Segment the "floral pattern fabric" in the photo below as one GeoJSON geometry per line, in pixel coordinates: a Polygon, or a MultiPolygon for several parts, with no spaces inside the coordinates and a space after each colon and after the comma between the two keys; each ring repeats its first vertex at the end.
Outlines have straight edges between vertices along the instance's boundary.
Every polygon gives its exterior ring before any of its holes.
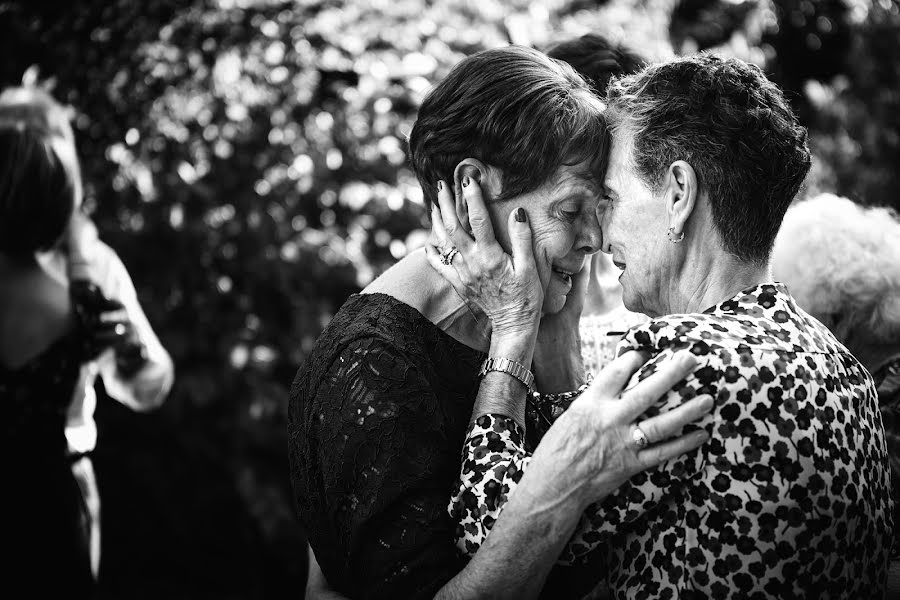
{"type": "Polygon", "coordinates": [[[579,322],[579,332],[581,340],[581,354],[586,373],[596,374],[615,358],[618,344],[627,329],[645,322],[649,319],[644,314],[631,312],[622,306],[604,315],[584,315],[579,322]]]}
{"type": "MultiPolygon", "coordinates": [[[[616,598],[883,598],[893,524],[889,465],[876,392],[871,376],[823,325],[802,311],[779,283],[754,287],[700,314],[666,316],[631,329],[620,344],[618,354],[634,349],[650,351],[654,357],[633,377],[632,384],[648,376],[680,350],[693,351],[700,364],[642,418],[665,412],[700,394],[711,394],[717,402],[713,412],[695,425],[708,430],[712,438],[699,449],[634,477],[614,493],[589,507],[559,560],[563,564],[591,564],[616,598]]],[[[450,515],[458,522],[457,547],[466,555],[477,551],[529,463],[522,430],[504,415],[484,415],[471,426],[464,446],[461,476],[450,504],[450,515]]]]}

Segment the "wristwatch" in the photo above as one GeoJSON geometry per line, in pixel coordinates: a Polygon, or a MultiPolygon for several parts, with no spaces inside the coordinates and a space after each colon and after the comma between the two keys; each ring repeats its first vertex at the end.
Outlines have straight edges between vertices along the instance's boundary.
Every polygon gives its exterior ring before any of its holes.
{"type": "Polygon", "coordinates": [[[498,371],[511,375],[523,383],[529,392],[533,392],[534,376],[530,370],[520,363],[514,360],[498,357],[488,357],[482,364],[479,376],[482,377],[491,371],[498,371]]]}

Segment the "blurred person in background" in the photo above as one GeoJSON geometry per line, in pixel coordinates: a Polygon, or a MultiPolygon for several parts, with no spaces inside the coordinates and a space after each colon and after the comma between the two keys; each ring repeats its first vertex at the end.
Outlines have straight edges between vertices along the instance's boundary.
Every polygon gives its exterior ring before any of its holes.
{"type": "MultiPolygon", "coordinates": [[[[97,443],[95,380],[101,377],[108,396],[137,411],[153,410],[163,403],[173,383],[174,365],[142,311],[131,278],[117,254],[98,238],[97,229],[81,208],[83,195],[81,171],[68,111],[46,92],[31,86],[5,89],[0,96],[0,124],[8,131],[27,131],[29,138],[39,136],[42,146],[52,147],[55,168],[61,168],[67,183],[65,193],[47,197],[45,203],[58,203],[54,210],[67,216],[61,231],[52,230],[53,236],[38,239],[35,229],[20,224],[25,219],[40,220],[39,204],[33,202],[34,192],[25,184],[34,185],[34,181],[9,179],[6,209],[15,213],[3,230],[15,233],[23,259],[11,264],[28,266],[17,275],[39,284],[16,287],[19,294],[39,300],[42,293],[56,299],[56,309],[64,310],[66,293],[80,301],[76,310],[105,343],[94,342],[90,360],[80,360],[75,382],[64,381],[55,391],[55,396],[42,399],[65,407],[66,454],[79,489],[86,518],[86,537],[92,576],[97,579],[100,567],[100,499],[90,455],[97,443]]],[[[53,363],[36,347],[35,362],[18,360],[32,357],[26,350],[13,361],[20,369],[53,370],[53,363]]],[[[24,333],[11,322],[7,337],[12,353],[24,333]]],[[[25,401],[35,401],[29,388],[30,380],[19,380],[16,393],[25,401]]],[[[8,309],[24,310],[28,306],[18,294],[8,309]]],[[[42,302],[35,302],[33,317],[40,320],[42,302]]],[[[13,156],[29,145],[17,140],[13,156]]],[[[31,322],[20,312],[14,321],[31,322]]]]}
{"type": "MultiPolygon", "coordinates": [[[[582,352],[586,373],[595,374],[615,357],[615,348],[625,331],[632,326],[645,322],[647,317],[640,313],[629,311],[622,302],[622,287],[618,280],[619,270],[615,268],[610,257],[599,251],[591,258],[591,274],[583,314],[579,324],[582,352]]],[[[626,45],[617,43],[610,38],[598,33],[589,33],[584,35],[554,44],[545,50],[547,56],[567,63],[588,82],[593,92],[601,99],[605,98],[610,79],[636,72],[647,65],[647,60],[626,45]]],[[[552,410],[561,410],[562,406],[552,410]]]]}
{"type": "Polygon", "coordinates": [[[84,366],[96,360],[99,354],[125,336],[122,317],[88,286],[69,285],[46,270],[37,254],[48,251],[65,235],[74,207],[74,182],[46,132],[27,125],[0,123],[0,396],[2,411],[4,453],[8,458],[4,481],[4,504],[9,521],[5,537],[13,559],[6,565],[15,589],[26,590],[35,597],[66,590],[75,598],[93,597],[96,573],[91,536],[91,498],[84,495],[74,473],[65,429],[70,406],[84,366]]]}
{"type": "MultiPolygon", "coordinates": [[[[597,206],[608,138],[600,101],[571,68],[533,49],[513,46],[480,52],[461,61],[425,98],[410,136],[410,157],[434,218],[439,192],[491,186],[490,210],[461,215],[474,230],[496,230],[505,247],[531,248],[533,234],[539,257],[529,263],[508,264],[499,275],[521,310],[474,312],[432,266],[425,249],[410,254],[345,303],[318,340],[307,361],[298,370],[291,392],[288,426],[292,480],[298,512],[319,565],[334,591],[355,598],[536,597],[546,584],[548,595],[569,596],[586,581],[563,569],[550,573],[556,557],[578,520],[581,504],[604,496],[634,473],[702,444],[707,434],[694,431],[640,453],[626,441],[634,412],[685,376],[694,361],[689,354],[628,391],[621,391],[623,375],[632,373],[646,358],[637,352],[618,360],[583,388],[582,405],[556,421],[535,449],[532,476],[521,485],[526,490],[497,523],[490,541],[470,559],[457,554],[453,541],[456,526],[446,509],[447,492],[460,468],[460,447],[477,398],[486,406],[504,390],[556,392],[578,388],[585,381],[579,348],[570,345],[587,286],[586,259],[600,247],[597,206]],[[585,443],[610,448],[609,454],[566,452],[567,441],[586,429],[585,443]],[[540,287],[518,285],[521,274],[540,273],[540,287]]],[[[712,404],[710,396],[687,401],[658,425],[661,438],[702,415],[712,404]]],[[[478,253],[484,261],[505,261],[506,253],[496,241],[478,253]]],[[[448,247],[441,260],[452,263],[453,254],[448,247]]]]}
{"type": "Polygon", "coordinates": [[[799,305],[827,326],[872,375],[877,389],[891,464],[895,518],[894,561],[900,560],[900,544],[897,539],[900,514],[900,219],[894,210],[884,207],[865,207],[846,198],[825,193],[794,204],[789,209],[776,239],[773,256],[773,272],[776,278],[786,284],[799,305]]]}

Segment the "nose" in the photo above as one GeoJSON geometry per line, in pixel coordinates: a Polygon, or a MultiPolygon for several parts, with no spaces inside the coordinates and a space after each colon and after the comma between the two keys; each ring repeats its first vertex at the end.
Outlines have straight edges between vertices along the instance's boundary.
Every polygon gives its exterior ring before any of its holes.
{"type": "Polygon", "coordinates": [[[606,254],[611,254],[612,252],[609,233],[609,221],[608,217],[609,213],[605,206],[605,203],[601,203],[598,207],[597,213],[601,234],[599,250],[606,254]],[[606,235],[602,235],[605,229],[606,235]]]}
{"type": "Polygon", "coordinates": [[[603,234],[599,219],[596,211],[592,211],[584,216],[583,223],[579,236],[576,242],[578,249],[588,254],[593,254],[597,252],[601,249],[603,241],[603,234]]]}

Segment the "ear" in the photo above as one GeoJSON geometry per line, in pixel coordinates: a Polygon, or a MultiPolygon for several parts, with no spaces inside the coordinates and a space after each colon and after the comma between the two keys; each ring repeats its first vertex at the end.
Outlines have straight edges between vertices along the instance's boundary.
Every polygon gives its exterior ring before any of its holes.
{"type": "Polygon", "coordinates": [[[696,206],[699,199],[699,187],[696,174],[691,164],[679,159],[671,164],[666,175],[666,206],[669,223],[669,227],[673,228],[676,235],[684,232],[686,225],[696,206]]]}
{"type": "Polygon", "coordinates": [[[489,204],[502,193],[502,179],[500,170],[474,158],[466,158],[459,162],[454,172],[454,196],[456,203],[457,217],[465,230],[470,234],[473,233],[469,224],[468,209],[462,193],[462,181],[467,177],[480,186],[485,205],[489,204]]]}

